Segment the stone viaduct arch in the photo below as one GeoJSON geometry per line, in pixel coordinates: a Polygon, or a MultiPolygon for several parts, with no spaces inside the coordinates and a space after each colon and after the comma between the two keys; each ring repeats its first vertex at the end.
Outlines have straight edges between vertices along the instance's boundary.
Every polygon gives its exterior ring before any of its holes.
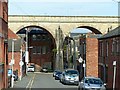
{"type": "MultiPolygon", "coordinates": [[[[86,28],[90,30],[96,34],[103,34],[107,33],[108,29],[108,28],[112,27],[111,30],[117,27],[118,27],[118,17],[112,16],[31,16],[17,15],[19,16],[15,15],[13,15],[8,17],[9,21],[8,25],[11,30],[15,33],[16,33],[20,30],[26,27],[33,27],[31,26],[39,27],[49,32],[55,41],[55,35],[56,33],[55,32],[59,27],[59,25],[61,29],[64,35],[64,36],[69,34],[73,29],[82,28],[86,28]]],[[[58,49],[58,47],[59,46],[56,40],[55,42],[56,42],[55,44],[58,49]]]]}
{"type": "Polygon", "coordinates": [[[38,26],[43,28],[47,30],[51,33],[54,38],[55,36],[55,30],[60,26],[62,30],[64,35],[66,35],[71,31],[74,29],[79,28],[85,28],[89,29],[97,34],[100,33],[104,34],[107,33],[109,27],[112,27],[112,29],[116,28],[118,25],[118,17],[114,16],[31,16],[17,15],[19,16],[15,15],[10,15],[8,19],[9,19],[9,28],[15,33],[17,32],[22,28],[30,26],[38,26]]]}

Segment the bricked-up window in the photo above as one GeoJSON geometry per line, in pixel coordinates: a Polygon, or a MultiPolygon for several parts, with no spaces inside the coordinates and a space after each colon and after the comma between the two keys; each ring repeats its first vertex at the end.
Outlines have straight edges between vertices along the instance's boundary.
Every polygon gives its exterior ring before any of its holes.
{"type": "Polygon", "coordinates": [[[106,42],[106,53],[107,57],[109,54],[109,44],[110,43],[106,42]]]}
{"type": "Polygon", "coordinates": [[[119,53],[119,49],[120,47],[119,44],[120,46],[119,42],[120,44],[119,39],[117,39],[117,53],[119,53]]]}
{"type": "Polygon", "coordinates": [[[42,49],[42,54],[46,54],[46,46],[43,46],[42,49]]]}
{"type": "Polygon", "coordinates": [[[101,56],[104,56],[104,43],[101,43],[101,56]]]}
{"type": "Polygon", "coordinates": [[[112,54],[114,51],[114,40],[112,40],[112,54]]]}
{"type": "Polygon", "coordinates": [[[100,42],[99,46],[100,44],[99,49],[100,54],[98,55],[102,56],[102,42],[100,42]]]}
{"type": "Polygon", "coordinates": [[[113,38],[112,43],[112,52],[115,56],[115,52],[117,52],[117,43],[115,38],[113,38]]]}

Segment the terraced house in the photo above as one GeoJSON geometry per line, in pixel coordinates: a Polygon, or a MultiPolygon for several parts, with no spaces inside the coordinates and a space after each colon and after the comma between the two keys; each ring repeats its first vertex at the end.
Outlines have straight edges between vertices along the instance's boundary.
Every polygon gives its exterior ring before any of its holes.
{"type": "Polygon", "coordinates": [[[105,83],[107,83],[107,88],[111,89],[114,88],[118,90],[120,90],[120,71],[119,73],[120,69],[120,26],[118,27],[104,35],[100,38],[99,39],[99,77],[102,78],[105,83]]]}
{"type": "Polygon", "coordinates": [[[0,0],[0,89],[8,87],[7,86],[7,64],[8,66],[7,59],[7,45],[8,31],[8,1],[6,0],[0,0]]]}

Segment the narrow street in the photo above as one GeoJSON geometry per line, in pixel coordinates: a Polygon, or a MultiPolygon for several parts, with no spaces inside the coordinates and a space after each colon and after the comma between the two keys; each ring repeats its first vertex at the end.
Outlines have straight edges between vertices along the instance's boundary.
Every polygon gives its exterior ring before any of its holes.
{"type": "Polygon", "coordinates": [[[14,88],[21,88],[26,89],[24,88],[29,89],[27,88],[32,89],[45,88],[48,89],[46,88],[58,89],[60,88],[65,89],[63,88],[67,89],[68,88],[74,90],[72,89],[77,90],[77,86],[75,85],[63,85],[63,84],[58,81],[60,80],[55,80],[53,76],[52,77],[52,73],[28,73],[28,75],[22,78],[22,80],[17,82],[14,84],[14,88]]]}

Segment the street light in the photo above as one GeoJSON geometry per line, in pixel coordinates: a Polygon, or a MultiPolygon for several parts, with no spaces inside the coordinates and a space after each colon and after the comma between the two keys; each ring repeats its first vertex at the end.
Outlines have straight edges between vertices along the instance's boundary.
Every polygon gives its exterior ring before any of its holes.
{"type": "Polygon", "coordinates": [[[28,28],[25,28],[26,32],[26,51],[25,56],[26,68],[26,76],[27,74],[28,64],[29,60],[28,49],[28,28]]]}
{"type": "Polygon", "coordinates": [[[14,41],[18,40],[16,39],[12,39],[12,58],[10,63],[11,63],[12,68],[11,72],[12,70],[12,74],[11,83],[11,87],[15,86],[14,85],[14,82],[13,71],[14,59],[14,41]]]}
{"type": "Polygon", "coordinates": [[[116,66],[117,62],[115,61],[113,61],[114,70],[113,79],[113,90],[115,90],[115,86],[116,78],[116,66]]]}
{"type": "Polygon", "coordinates": [[[20,69],[20,81],[22,77],[22,67],[24,64],[22,60],[22,46],[20,51],[21,53],[20,63],[19,61],[20,69]]]}

